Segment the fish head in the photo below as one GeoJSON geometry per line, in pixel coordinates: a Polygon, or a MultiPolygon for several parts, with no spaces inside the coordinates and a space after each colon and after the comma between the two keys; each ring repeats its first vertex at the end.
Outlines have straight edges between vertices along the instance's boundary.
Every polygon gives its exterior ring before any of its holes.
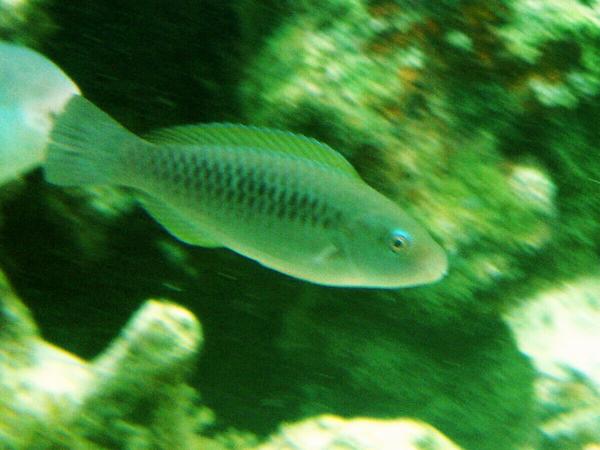
{"type": "Polygon", "coordinates": [[[391,201],[384,212],[379,209],[361,213],[350,219],[344,227],[343,242],[338,244],[343,250],[352,265],[358,285],[369,287],[394,288],[432,283],[442,278],[447,272],[447,257],[440,245],[436,243],[426,230],[391,201]]]}

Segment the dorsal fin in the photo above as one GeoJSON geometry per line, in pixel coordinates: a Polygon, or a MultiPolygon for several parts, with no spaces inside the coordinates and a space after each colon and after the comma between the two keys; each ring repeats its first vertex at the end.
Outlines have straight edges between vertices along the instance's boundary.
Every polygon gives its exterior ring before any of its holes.
{"type": "Polygon", "coordinates": [[[145,137],[148,141],[159,144],[204,145],[210,145],[244,147],[293,155],[313,161],[338,170],[352,177],[360,177],[352,165],[339,153],[327,145],[320,142],[315,139],[285,131],[249,126],[225,123],[216,123],[214,124],[184,125],[161,129],[151,132],[145,137]]]}

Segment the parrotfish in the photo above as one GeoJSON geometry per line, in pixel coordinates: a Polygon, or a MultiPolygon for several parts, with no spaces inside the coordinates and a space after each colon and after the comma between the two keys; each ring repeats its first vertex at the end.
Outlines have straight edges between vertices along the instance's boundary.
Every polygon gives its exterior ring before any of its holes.
{"type": "Polygon", "coordinates": [[[328,146],[313,139],[285,131],[230,124],[185,125],[155,131],[142,138],[127,130],[112,118],[83,97],[75,96],[68,103],[51,132],[45,175],[49,182],[64,186],[110,184],[133,188],[146,210],[175,237],[189,244],[206,247],[225,247],[255,260],[267,267],[300,279],[323,285],[383,288],[395,288],[434,282],[446,274],[447,260],[445,253],[426,231],[394,202],[370,187],[343,156],[328,146]]]}
{"type": "Polygon", "coordinates": [[[0,185],[40,165],[45,158],[44,150],[47,144],[54,114],[60,112],[70,97],[79,93],[79,89],[61,69],[43,56],[30,49],[5,42],[0,42],[0,185]]]}

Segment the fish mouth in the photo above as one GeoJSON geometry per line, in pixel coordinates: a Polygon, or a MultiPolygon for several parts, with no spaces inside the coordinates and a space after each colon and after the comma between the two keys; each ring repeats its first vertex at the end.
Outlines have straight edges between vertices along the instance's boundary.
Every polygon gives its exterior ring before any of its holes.
{"type": "Polygon", "coordinates": [[[431,284],[439,281],[445,277],[448,272],[448,261],[446,253],[439,245],[435,244],[433,251],[429,248],[423,254],[419,256],[411,270],[401,279],[390,280],[390,284],[384,287],[393,288],[401,288],[416,287],[431,284]]]}

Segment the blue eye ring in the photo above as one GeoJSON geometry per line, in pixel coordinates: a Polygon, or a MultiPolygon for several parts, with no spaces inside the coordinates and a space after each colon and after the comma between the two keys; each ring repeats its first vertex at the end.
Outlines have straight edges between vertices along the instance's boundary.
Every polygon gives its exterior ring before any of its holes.
{"type": "Polygon", "coordinates": [[[392,251],[397,254],[402,253],[408,249],[412,243],[411,235],[403,230],[397,229],[391,232],[389,246],[392,251]]]}

